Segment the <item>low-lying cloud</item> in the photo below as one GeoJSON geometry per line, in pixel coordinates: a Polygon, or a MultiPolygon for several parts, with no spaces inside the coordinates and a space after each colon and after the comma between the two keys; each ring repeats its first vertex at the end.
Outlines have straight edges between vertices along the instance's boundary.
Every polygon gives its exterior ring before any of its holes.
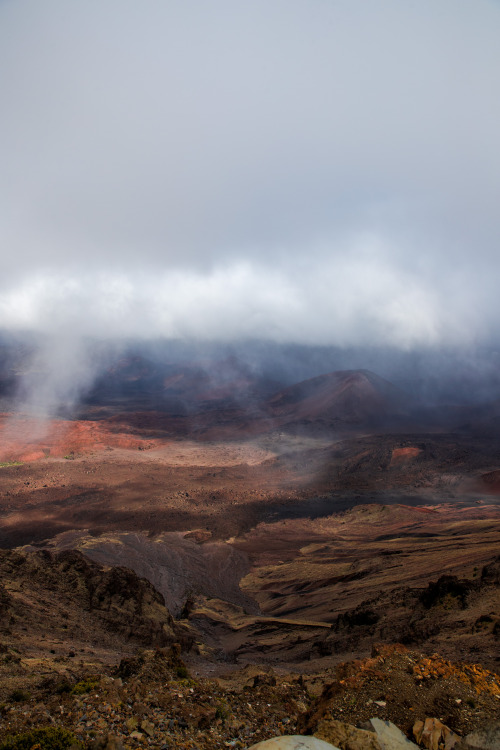
{"type": "Polygon", "coordinates": [[[275,0],[195,2],[61,0],[0,2],[0,90],[3,134],[0,149],[1,247],[0,328],[36,330],[60,336],[181,337],[222,340],[252,338],[340,345],[382,344],[405,348],[490,342],[497,339],[500,226],[497,218],[500,195],[499,4],[485,0],[349,2],[345,0],[275,0]]]}
{"type": "Polygon", "coordinates": [[[65,337],[82,334],[100,338],[179,338],[221,340],[267,338],[280,342],[295,342],[326,345],[372,345],[376,342],[403,348],[436,345],[445,339],[450,343],[470,343],[476,332],[468,293],[464,291],[460,307],[449,309],[443,284],[442,294],[404,269],[397,268],[367,250],[330,260],[326,255],[318,265],[298,264],[285,270],[261,263],[241,261],[204,272],[175,269],[155,275],[138,272],[135,276],[104,274],[82,274],[78,279],[56,274],[26,280],[3,296],[0,311],[3,320],[20,329],[36,329],[65,337]]]}

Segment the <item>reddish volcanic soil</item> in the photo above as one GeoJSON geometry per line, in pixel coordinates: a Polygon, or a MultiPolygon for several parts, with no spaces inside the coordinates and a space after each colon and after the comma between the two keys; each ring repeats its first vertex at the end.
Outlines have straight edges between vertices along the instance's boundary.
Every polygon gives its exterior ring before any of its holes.
{"type": "Polygon", "coordinates": [[[115,420],[70,421],[56,420],[44,424],[25,418],[4,417],[0,424],[1,476],[0,515],[0,545],[7,546],[41,540],[69,529],[90,529],[94,531],[180,531],[207,527],[218,539],[237,535],[266,520],[292,516],[321,516],[365,502],[432,504],[448,500],[470,504],[486,495],[495,501],[496,483],[483,478],[495,478],[500,470],[497,447],[493,441],[470,444],[453,435],[381,435],[331,442],[325,438],[291,436],[282,432],[224,442],[166,438],[115,420]]]}
{"type": "Polygon", "coordinates": [[[479,490],[489,494],[496,495],[500,494],[500,471],[494,471],[483,474],[480,478],[478,484],[479,490]]]}
{"type": "Polygon", "coordinates": [[[483,574],[500,550],[500,507],[495,493],[500,466],[498,446],[491,440],[481,442],[456,435],[368,435],[339,440],[274,432],[255,437],[213,441],[168,437],[156,428],[144,418],[74,421],[56,420],[42,426],[31,419],[3,417],[1,428],[0,547],[34,544],[66,549],[76,546],[99,563],[129,566],[163,592],[175,615],[183,612],[210,652],[234,661],[294,662],[306,671],[318,661],[333,664],[348,653],[367,654],[375,637],[383,641],[403,640],[456,657],[459,650],[493,665],[500,610],[494,573],[483,574]],[[456,578],[428,610],[421,599],[427,586],[445,573],[456,578]]]}
{"type": "Polygon", "coordinates": [[[115,448],[144,450],[155,446],[155,441],[145,440],[132,433],[128,433],[103,422],[88,421],[46,420],[16,415],[2,414],[0,418],[0,462],[14,461],[31,462],[50,457],[59,458],[115,448]]]}
{"type": "Polygon", "coordinates": [[[407,463],[418,456],[421,452],[422,449],[416,446],[406,446],[408,447],[395,448],[392,452],[390,465],[393,466],[399,463],[407,463]]]}
{"type": "Polygon", "coordinates": [[[4,418],[0,441],[2,447],[0,544],[8,546],[42,539],[68,529],[90,528],[96,531],[151,529],[168,531],[206,526],[220,537],[236,532],[242,526],[253,523],[253,506],[270,498],[293,498],[296,493],[292,485],[300,485],[302,478],[275,460],[276,453],[253,441],[213,443],[138,437],[113,423],[57,420],[44,426],[44,432],[34,420],[4,418]]]}

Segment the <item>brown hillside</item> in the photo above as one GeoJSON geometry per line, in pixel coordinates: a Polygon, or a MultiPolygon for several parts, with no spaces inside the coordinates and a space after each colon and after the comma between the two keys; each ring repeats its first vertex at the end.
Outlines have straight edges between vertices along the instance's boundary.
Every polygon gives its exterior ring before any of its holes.
{"type": "Polygon", "coordinates": [[[403,413],[409,404],[409,398],[404,393],[387,381],[368,371],[354,371],[348,370],[322,375],[294,385],[279,392],[269,402],[270,411],[282,421],[313,420],[318,419],[350,423],[368,422],[403,413]]]}

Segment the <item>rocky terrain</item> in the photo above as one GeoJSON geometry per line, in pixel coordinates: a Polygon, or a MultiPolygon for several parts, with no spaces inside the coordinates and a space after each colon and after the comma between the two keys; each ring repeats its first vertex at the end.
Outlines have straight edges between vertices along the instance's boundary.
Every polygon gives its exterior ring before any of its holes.
{"type": "Polygon", "coordinates": [[[120,360],[94,386],[77,415],[48,419],[6,410],[0,422],[0,737],[48,725],[67,729],[84,745],[119,747],[245,747],[276,734],[313,733],[350,750],[338,722],[352,727],[375,717],[393,722],[421,744],[429,732],[413,733],[414,722],[436,719],[461,736],[486,725],[499,714],[500,562],[500,442],[494,430],[482,433],[479,425],[491,423],[483,406],[425,411],[401,389],[367,371],[343,370],[284,387],[229,360],[225,365],[164,367],[134,357],[120,360]]]}
{"type": "MultiPolygon", "coordinates": [[[[437,715],[456,739],[489,726],[498,713],[499,677],[476,664],[455,664],[435,655],[429,657],[401,646],[376,646],[368,658],[339,664],[335,670],[312,677],[295,672],[280,674],[270,669],[248,666],[211,680],[196,674],[196,668],[187,669],[177,646],[168,648],[140,651],[135,657],[124,658],[114,666],[104,665],[97,659],[69,664],[64,660],[44,665],[46,669],[39,671],[16,651],[4,651],[15,664],[5,661],[0,670],[9,675],[10,681],[1,710],[0,728],[1,738],[26,736],[36,728],[68,731],[72,743],[91,748],[161,748],[165,747],[196,748],[247,747],[275,735],[314,734],[343,748],[353,747],[342,740],[373,717],[395,723],[407,736],[415,738],[415,728],[437,715]]],[[[359,741],[354,747],[369,748],[374,746],[359,741]]]]}

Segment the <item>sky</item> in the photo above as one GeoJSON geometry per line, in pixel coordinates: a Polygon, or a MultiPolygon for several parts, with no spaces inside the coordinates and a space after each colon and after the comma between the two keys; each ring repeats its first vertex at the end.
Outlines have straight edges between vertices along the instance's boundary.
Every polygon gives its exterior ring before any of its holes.
{"type": "Polygon", "coordinates": [[[0,329],[49,333],[66,342],[78,336],[242,340],[255,338],[320,345],[390,346],[402,349],[498,343],[500,256],[500,2],[483,0],[140,0],[0,0],[0,329]]]}

